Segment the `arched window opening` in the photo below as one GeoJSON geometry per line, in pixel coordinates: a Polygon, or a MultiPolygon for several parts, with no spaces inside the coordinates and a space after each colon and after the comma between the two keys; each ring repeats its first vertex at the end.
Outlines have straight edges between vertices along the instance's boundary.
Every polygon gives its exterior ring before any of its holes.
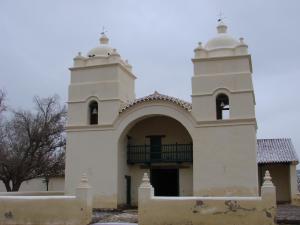
{"type": "Polygon", "coordinates": [[[229,99],[227,95],[223,94],[219,94],[216,99],[216,106],[217,120],[229,119],[230,115],[229,99]]]}
{"type": "Polygon", "coordinates": [[[98,124],[98,103],[96,101],[92,101],[89,105],[89,117],[90,121],[89,121],[91,125],[96,124],[98,124]]]}

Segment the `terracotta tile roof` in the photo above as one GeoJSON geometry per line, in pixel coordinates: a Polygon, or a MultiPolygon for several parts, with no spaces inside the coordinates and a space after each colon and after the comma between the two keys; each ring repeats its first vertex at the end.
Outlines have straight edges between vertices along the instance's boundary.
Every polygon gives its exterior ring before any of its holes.
{"type": "Polygon", "coordinates": [[[161,94],[156,91],[152,94],[141,98],[136,99],[133,101],[125,104],[121,106],[119,113],[120,111],[120,113],[133,106],[137,104],[145,102],[158,101],[166,101],[174,103],[180,106],[184,109],[188,111],[191,111],[192,107],[192,104],[183,100],[173,97],[166,95],[161,94]]]}
{"type": "Polygon", "coordinates": [[[292,143],[291,139],[287,138],[282,138],[278,139],[258,139],[257,142],[257,163],[277,163],[296,162],[296,163],[299,161],[296,152],[292,143]]]}

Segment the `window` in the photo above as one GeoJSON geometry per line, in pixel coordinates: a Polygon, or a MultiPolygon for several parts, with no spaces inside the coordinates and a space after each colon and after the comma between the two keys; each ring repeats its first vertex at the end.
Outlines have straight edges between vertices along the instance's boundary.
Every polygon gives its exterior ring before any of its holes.
{"type": "Polygon", "coordinates": [[[216,112],[217,120],[228,119],[229,119],[230,110],[229,105],[229,99],[227,95],[223,94],[219,94],[216,99],[216,112]]]}
{"type": "Polygon", "coordinates": [[[98,124],[98,103],[96,101],[92,101],[91,103],[90,101],[89,108],[89,122],[91,125],[96,124],[98,124]]]}

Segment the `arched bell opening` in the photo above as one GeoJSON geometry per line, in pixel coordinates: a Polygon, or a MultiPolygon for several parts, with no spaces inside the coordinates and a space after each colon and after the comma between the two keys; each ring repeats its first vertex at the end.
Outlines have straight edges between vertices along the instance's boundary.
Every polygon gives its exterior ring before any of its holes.
{"type": "Polygon", "coordinates": [[[90,102],[89,105],[89,123],[90,125],[94,125],[98,124],[98,105],[97,101],[94,100],[90,102]]]}
{"type": "Polygon", "coordinates": [[[216,100],[216,114],[217,120],[222,120],[231,118],[230,117],[230,110],[229,99],[227,95],[222,93],[222,94],[217,95],[216,100]]]}

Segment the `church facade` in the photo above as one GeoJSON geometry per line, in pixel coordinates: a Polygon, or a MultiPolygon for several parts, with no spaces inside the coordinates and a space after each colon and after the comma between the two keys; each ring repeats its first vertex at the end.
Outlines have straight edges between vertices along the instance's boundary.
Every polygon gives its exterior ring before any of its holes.
{"type": "Polygon", "coordinates": [[[194,51],[195,55],[193,59],[194,73],[191,78],[192,86],[191,103],[183,100],[156,92],[142,98],[135,98],[135,76],[131,66],[127,61],[122,59],[117,50],[109,46],[109,40],[105,34],[101,35],[99,47],[93,48],[85,57],[80,54],[74,58],[69,89],[65,183],[66,194],[73,194],[82,173],[86,173],[93,189],[93,203],[95,208],[114,208],[125,205],[137,205],[137,192],[144,172],[148,172],[156,195],[165,196],[258,196],[262,175],[266,169],[271,169],[271,176],[278,181],[279,191],[277,195],[283,201],[291,201],[296,192],[296,166],[298,159],[289,139],[257,140],[256,136],[257,124],[255,116],[255,98],[252,81],[252,68],[251,57],[242,37],[238,41],[227,34],[227,26],[221,21],[217,27],[217,35],[204,45],[200,43],[194,51]],[[289,184],[283,195],[283,190],[286,186],[285,182],[281,183],[283,176],[289,184]]]}

